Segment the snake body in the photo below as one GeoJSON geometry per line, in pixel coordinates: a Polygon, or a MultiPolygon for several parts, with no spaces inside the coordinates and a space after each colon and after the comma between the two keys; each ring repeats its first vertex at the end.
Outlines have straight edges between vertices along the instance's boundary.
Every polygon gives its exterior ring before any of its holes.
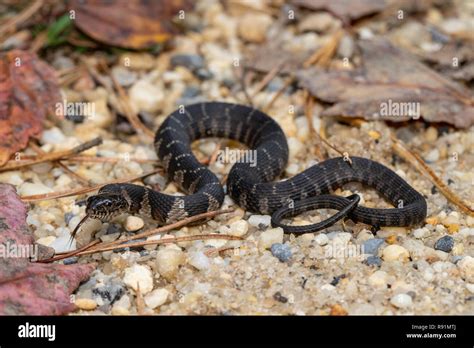
{"type": "MultiPolygon", "coordinates": [[[[427,208],[425,198],[393,171],[379,163],[365,158],[351,156],[349,160],[342,157],[328,159],[309,168],[293,177],[283,181],[273,181],[281,174],[288,162],[289,150],[285,135],[277,122],[261,111],[247,106],[218,102],[205,102],[182,107],[168,116],[157,131],[154,144],[158,156],[170,180],[176,183],[188,195],[180,196],[167,195],[142,186],[127,184],[114,184],[103,186],[97,195],[89,198],[86,211],[89,216],[105,220],[125,211],[130,214],[147,215],[162,224],[175,222],[191,216],[219,209],[226,194],[217,176],[197,160],[191,149],[191,143],[195,140],[207,137],[219,137],[237,140],[254,152],[255,163],[241,162],[234,164],[227,178],[227,192],[238,205],[249,211],[264,214],[274,214],[272,221],[273,225],[286,227],[279,222],[284,216],[296,214],[309,208],[331,208],[343,211],[337,219],[345,215],[354,221],[379,226],[406,226],[420,223],[425,220],[427,208]],[[397,208],[377,209],[359,206],[353,197],[342,197],[328,194],[333,190],[349,182],[359,182],[374,188],[397,208]]],[[[301,226],[287,226],[286,232],[303,233],[316,230],[301,226]]],[[[327,223],[316,227],[320,229],[326,227],[327,223]]]]}

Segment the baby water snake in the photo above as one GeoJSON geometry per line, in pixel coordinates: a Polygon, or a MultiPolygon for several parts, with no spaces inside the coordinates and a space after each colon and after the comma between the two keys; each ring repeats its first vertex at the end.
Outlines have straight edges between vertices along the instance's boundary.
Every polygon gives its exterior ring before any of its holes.
{"type": "Polygon", "coordinates": [[[86,212],[88,217],[105,221],[121,213],[125,213],[149,216],[161,224],[174,222],[201,213],[218,209],[224,201],[225,192],[216,175],[196,159],[191,150],[191,144],[194,140],[206,137],[220,137],[234,139],[248,146],[253,152],[255,161],[241,161],[233,165],[227,180],[227,192],[239,206],[249,211],[264,214],[272,214],[272,226],[280,226],[288,233],[300,233],[313,232],[327,227],[343,217],[348,217],[354,221],[379,226],[405,226],[421,223],[426,217],[427,206],[424,197],[393,171],[381,164],[365,158],[351,156],[349,160],[342,157],[332,158],[311,167],[290,179],[274,182],[284,169],[288,160],[289,150],[285,135],[280,127],[271,117],[256,109],[247,106],[218,102],[206,102],[179,108],[168,116],[156,133],[154,145],[158,156],[169,178],[189,195],[183,196],[167,195],[142,186],[127,184],[112,184],[102,187],[96,195],[88,198],[86,212]],[[359,206],[359,195],[344,197],[328,194],[333,190],[349,182],[359,182],[374,188],[397,208],[377,209],[359,206]],[[295,215],[303,211],[318,208],[327,208],[339,210],[331,218],[318,224],[302,226],[288,226],[281,224],[282,217],[295,215]]]}

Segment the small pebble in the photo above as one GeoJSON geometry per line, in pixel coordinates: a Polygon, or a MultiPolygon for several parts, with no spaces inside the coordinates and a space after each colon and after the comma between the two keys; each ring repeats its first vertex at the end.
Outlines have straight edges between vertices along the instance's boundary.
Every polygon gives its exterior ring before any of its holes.
{"type": "Polygon", "coordinates": [[[44,130],[42,134],[41,139],[43,143],[58,145],[58,144],[62,144],[66,141],[66,137],[60,129],[56,127],[52,127],[52,128],[44,130]]]}
{"type": "Polygon", "coordinates": [[[434,246],[435,251],[436,250],[440,250],[448,253],[452,250],[454,245],[454,241],[453,237],[447,235],[437,240],[434,246]]]}
{"type": "Polygon", "coordinates": [[[379,271],[374,272],[368,279],[369,284],[372,286],[380,288],[385,288],[387,285],[387,278],[388,276],[386,272],[378,270],[379,271]]]}
{"type": "Polygon", "coordinates": [[[20,187],[18,191],[19,194],[23,196],[36,195],[40,194],[44,194],[53,192],[54,191],[50,188],[41,183],[34,183],[24,182],[20,187]]]}
{"type": "Polygon", "coordinates": [[[230,224],[230,229],[228,233],[229,234],[235,236],[240,236],[238,237],[245,235],[248,231],[248,227],[249,223],[247,221],[243,220],[239,220],[230,224]]]}
{"type": "Polygon", "coordinates": [[[191,71],[195,71],[199,69],[204,68],[204,61],[202,56],[194,54],[176,54],[171,57],[170,63],[172,67],[181,66],[185,67],[191,71]]]}
{"type": "Polygon", "coordinates": [[[138,231],[139,230],[144,226],[144,222],[140,217],[132,216],[128,216],[126,220],[125,227],[126,230],[130,232],[138,231]]]}
{"type": "Polygon", "coordinates": [[[270,249],[273,244],[278,243],[282,243],[283,241],[283,229],[279,227],[267,230],[261,233],[261,234],[259,238],[259,246],[264,249],[270,249]]]}
{"type": "Polygon", "coordinates": [[[63,264],[66,265],[74,264],[78,262],[78,257],[71,257],[67,258],[63,260],[63,264]]]}
{"type": "Polygon", "coordinates": [[[36,243],[41,244],[47,246],[51,245],[56,239],[56,237],[54,236],[46,236],[48,237],[44,237],[37,240],[36,243]]]}
{"type": "Polygon", "coordinates": [[[289,260],[292,256],[292,254],[290,246],[286,244],[276,243],[271,246],[271,249],[272,255],[279,259],[281,262],[285,262],[289,260]]]}
{"type": "Polygon", "coordinates": [[[325,285],[321,286],[321,290],[324,291],[333,291],[337,288],[336,287],[330,284],[323,284],[325,285]]]}
{"type": "Polygon", "coordinates": [[[430,230],[428,228],[424,227],[416,229],[413,232],[413,236],[417,239],[421,239],[426,237],[430,234],[430,230]]]}
{"type": "Polygon", "coordinates": [[[439,150],[435,148],[436,149],[431,150],[424,158],[426,162],[431,163],[435,162],[439,159],[440,155],[439,150]]]}
{"type": "Polygon", "coordinates": [[[466,280],[466,281],[470,283],[474,283],[474,258],[470,256],[464,256],[457,264],[457,265],[461,273],[462,278],[466,280]]]}
{"type": "Polygon", "coordinates": [[[467,290],[472,293],[474,294],[474,284],[470,283],[467,283],[466,286],[467,290]]]}
{"type": "Polygon", "coordinates": [[[410,255],[407,249],[399,245],[394,244],[387,246],[384,250],[383,248],[382,257],[384,261],[404,261],[402,262],[408,261],[410,255]]]}
{"type": "Polygon", "coordinates": [[[316,235],[314,239],[315,243],[316,243],[321,246],[328,244],[329,240],[329,239],[326,234],[322,233],[321,233],[317,235],[316,235]]]}
{"type": "Polygon", "coordinates": [[[62,235],[54,240],[51,244],[48,245],[53,248],[54,248],[55,252],[57,253],[70,251],[75,249],[76,247],[76,241],[74,240],[71,241],[71,237],[68,235],[62,235]]]}
{"type": "Polygon", "coordinates": [[[248,219],[248,223],[252,226],[258,227],[259,228],[266,227],[270,226],[271,222],[271,216],[269,215],[253,215],[248,219]]]}
{"type": "Polygon", "coordinates": [[[163,288],[161,289],[156,289],[151,292],[151,293],[147,294],[144,298],[145,303],[149,308],[154,309],[164,304],[167,300],[169,295],[169,291],[163,288]]]}
{"type": "Polygon", "coordinates": [[[188,253],[188,261],[190,265],[201,271],[208,269],[209,269],[210,265],[210,261],[208,257],[201,251],[196,251],[188,253]]]}
{"type": "Polygon", "coordinates": [[[238,33],[241,38],[249,42],[260,43],[264,41],[266,37],[266,33],[268,29],[273,21],[269,15],[262,13],[249,13],[242,16],[239,21],[238,26],[238,33]]]}
{"type": "Polygon", "coordinates": [[[93,299],[79,298],[81,299],[76,299],[74,303],[79,309],[86,310],[93,310],[97,307],[97,303],[93,299]]]}
{"type": "Polygon", "coordinates": [[[372,266],[372,265],[380,267],[382,263],[382,259],[381,258],[377,256],[371,255],[365,261],[365,262],[368,266],[372,266]]]}
{"type": "Polygon", "coordinates": [[[141,294],[146,294],[150,292],[153,288],[153,278],[152,273],[148,267],[139,264],[135,264],[130,267],[125,269],[125,274],[123,278],[123,282],[129,287],[136,291],[137,291],[139,285],[141,294]]]}
{"type": "Polygon", "coordinates": [[[376,255],[380,246],[384,243],[384,239],[376,238],[372,238],[363,243],[362,248],[363,246],[363,251],[365,254],[369,254],[376,255]]]}
{"type": "Polygon", "coordinates": [[[185,254],[180,250],[168,248],[164,248],[159,250],[156,257],[156,264],[158,271],[165,279],[169,280],[173,279],[176,275],[179,269],[180,265],[184,264],[185,260],[185,254]]]}
{"type": "Polygon", "coordinates": [[[355,46],[352,37],[348,35],[344,35],[341,39],[338,48],[337,53],[340,58],[346,58],[350,59],[352,57],[354,50],[355,46]]]}
{"type": "Polygon", "coordinates": [[[311,31],[315,31],[321,33],[323,33],[335,26],[338,21],[331,15],[326,12],[318,12],[316,13],[312,13],[308,15],[301,20],[298,25],[298,29],[300,32],[311,31]]]}
{"type": "Polygon", "coordinates": [[[282,295],[281,292],[277,291],[273,296],[273,298],[277,301],[282,303],[286,303],[288,302],[288,298],[282,295]]]}
{"type": "Polygon", "coordinates": [[[412,305],[412,299],[409,295],[402,293],[400,294],[398,294],[392,297],[390,301],[391,304],[398,308],[404,308],[411,307],[412,305]]]}
{"type": "Polygon", "coordinates": [[[145,80],[139,80],[130,88],[129,93],[130,97],[130,101],[136,111],[156,112],[159,111],[162,106],[164,99],[164,94],[162,89],[149,82],[145,80]]]}
{"type": "Polygon", "coordinates": [[[113,281],[106,284],[100,285],[92,289],[92,293],[97,296],[100,296],[101,299],[107,303],[110,304],[114,303],[117,300],[125,293],[125,288],[121,282],[113,281]]]}

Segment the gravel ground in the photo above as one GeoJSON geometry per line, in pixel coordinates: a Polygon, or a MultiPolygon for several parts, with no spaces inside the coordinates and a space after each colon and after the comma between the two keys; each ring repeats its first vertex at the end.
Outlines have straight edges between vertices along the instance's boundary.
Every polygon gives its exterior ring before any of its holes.
{"type": "MultiPolygon", "coordinates": [[[[284,235],[281,229],[269,227],[269,216],[252,215],[240,209],[228,196],[223,206],[238,208],[234,213],[220,216],[200,226],[186,227],[168,233],[174,236],[215,233],[243,236],[243,241],[212,240],[189,242],[102,253],[63,260],[67,263],[96,261],[99,265],[90,280],[80,286],[76,294],[77,314],[104,314],[124,315],[137,313],[137,284],[144,299],[143,314],[293,314],[297,315],[394,314],[474,314],[474,220],[456,208],[410,165],[396,156],[391,149],[390,130],[420,153],[434,171],[465,201],[474,202],[474,145],[473,128],[462,130],[434,127],[419,122],[393,128],[382,122],[365,122],[359,127],[319,118],[321,107],[317,104],[313,114],[313,125],[318,131],[323,123],[329,143],[353,155],[366,157],[391,167],[426,197],[428,204],[427,225],[410,228],[384,228],[372,232],[369,226],[348,222],[335,224],[326,234],[284,235]],[[210,253],[211,248],[226,249],[220,252],[210,253]]],[[[218,2],[208,1],[197,11],[203,22],[203,30],[176,37],[174,48],[157,56],[146,53],[121,53],[111,71],[122,86],[128,90],[132,105],[153,130],[179,105],[204,100],[244,102],[244,93],[231,87],[237,83],[234,60],[244,57],[247,46],[258,45],[272,27],[274,19],[263,13],[242,16],[226,13],[218,2]],[[131,67],[123,67],[128,58],[131,67]]],[[[97,136],[104,137],[104,143],[84,154],[125,159],[116,163],[80,163],[70,166],[72,170],[96,184],[153,170],[153,163],[137,163],[126,158],[156,159],[152,144],[129,132],[128,124],[117,122],[107,103],[114,103],[104,89],[83,78],[64,91],[68,101],[89,101],[95,104],[95,115],[80,123],[65,122],[44,132],[41,141],[44,152],[66,149],[97,136]]],[[[304,96],[302,91],[288,88],[267,112],[279,122],[287,136],[290,147],[290,160],[284,176],[290,177],[316,163],[316,148],[323,146],[309,133],[309,125],[302,108],[304,96]]],[[[69,235],[85,213],[85,206],[78,204],[85,196],[43,201],[32,204],[27,220],[38,242],[62,251],[66,250],[69,235]]],[[[0,181],[14,184],[21,195],[37,194],[79,187],[79,183],[60,168],[47,163],[34,166],[28,171],[0,173],[0,181]]],[[[95,237],[108,241],[153,227],[153,223],[135,218],[121,217],[111,223],[100,224],[95,237]]],[[[367,207],[389,206],[374,191],[355,184],[350,184],[335,193],[346,195],[357,192],[367,207]]],[[[279,76],[253,98],[255,105],[266,105],[283,83],[279,76]]],[[[51,63],[59,69],[75,64],[76,57],[64,48],[51,53],[51,63]]],[[[166,193],[179,194],[174,184],[157,174],[144,180],[146,184],[159,185],[166,193]]],[[[326,40],[329,34],[293,33],[295,40],[315,46],[326,40]]],[[[215,151],[216,140],[198,141],[194,147],[198,158],[207,158],[215,151]]],[[[293,220],[295,224],[305,224],[319,221],[331,212],[306,212],[293,220]]],[[[210,168],[223,179],[230,166],[216,161],[210,168]]],[[[93,237],[85,231],[79,234],[72,247],[81,246],[93,237]]],[[[329,16],[327,27],[338,26],[338,20],[329,16]]],[[[338,154],[329,148],[330,157],[338,154]]]]}

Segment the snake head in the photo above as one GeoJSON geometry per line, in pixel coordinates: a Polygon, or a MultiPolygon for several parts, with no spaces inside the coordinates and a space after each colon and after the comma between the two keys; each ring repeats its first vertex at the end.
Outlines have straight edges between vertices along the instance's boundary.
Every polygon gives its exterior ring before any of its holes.
{"type": "Polygon", "coordinates": [[[100,193],[100,191],[98,195],[92,196],[87,199],[86,213],[88,217],[98,219],[102,221],[110,220],[111,218],[121,214],[128,211],[130,207],[130,202],[127,197],[120,193],[100,193]]]}

